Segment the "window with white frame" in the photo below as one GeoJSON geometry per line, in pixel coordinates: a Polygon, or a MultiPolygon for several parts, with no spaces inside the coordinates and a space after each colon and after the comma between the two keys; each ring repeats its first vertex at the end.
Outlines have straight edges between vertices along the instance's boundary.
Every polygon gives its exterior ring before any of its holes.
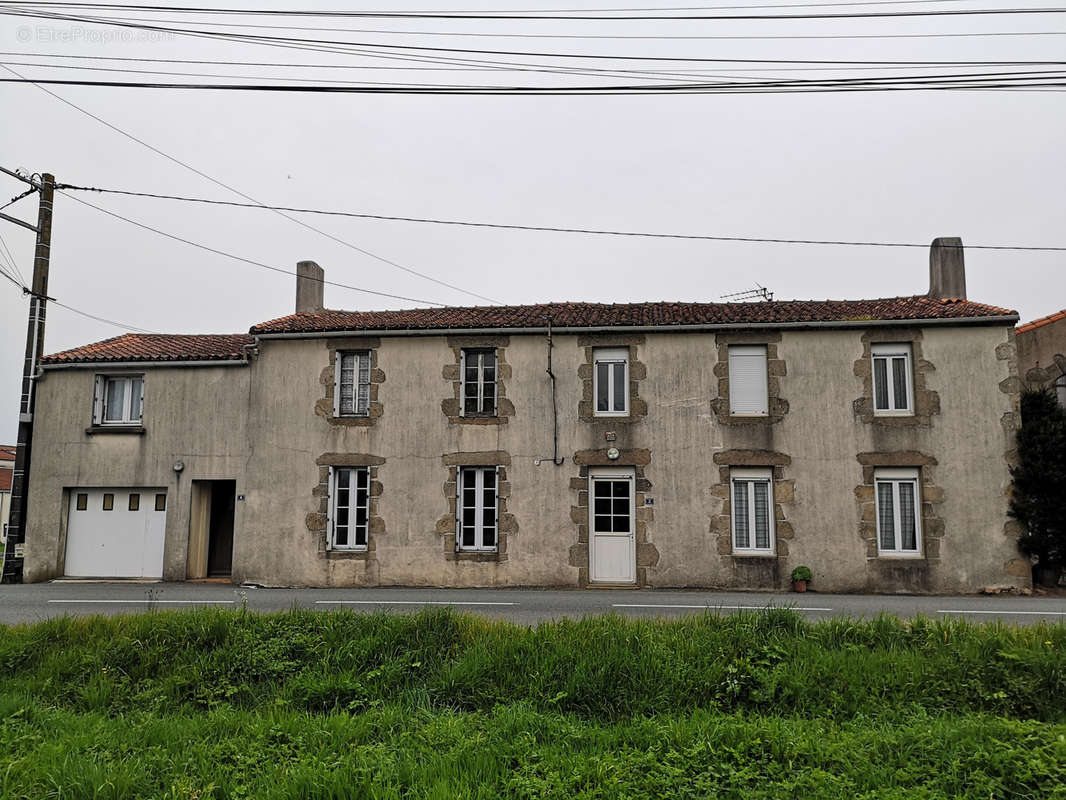
{"type": "Polygon", "coordinates": [[[919,555],[921,551],[920,490],[919,473],[917,469],[878,469],[874,472],[879,553],[886,555],[919,555]]]}
{"type": "Polygon", "coordinates": [[[330,467],[330,510],[329,543],[331,549],[344,550],[366,550],[368,543],[369,498],[369,467],[330,467]]]}
{"type": "Polygon", "coordinates": [[[463,416],[472,417],[479,416],[492,417],[497,415],[497,357],[495,349],[462,349],[462,376],[461,394],[462,400],[461,412],[463,416]]]}
{"type": "Polygon", "coordinates": [[[457,549],[463,551],[497,551],[497,467],[460,467],[457,484],[457,549]]]}
{"type": "Polygon", "coordinates": [[[335,416],[367,416],[369,412],[370,378],[370,351],[338,351],[336,355],[335,376],[335,416]]]}
{"type": "Polygon", "coordinates": [[[769,402],[768,393],[767,349],[765,345],[730,345],[728,349],[729,391],[730,413],[739,416],[763,416],[768,415],[769,402]]]}
{"type": "Polygon", "coordinates": [[[880,343],[871,345],[873,380],[874,406],[875,414],[888,415],[903,415],[913,413],[911,369],[911,346],[907,343],[880,343]]]}
{"type": "Polygon", "coordinates": [[[93,420],[94,425],[141,425],[143,417],[143,395],[144,377],[142,373],[135,375],[96,375],[94,387],[93,420]]]}
{"type": "Polygon", "coordinates": [[[733,551],[739,553],[771,554],[774,549],[774,532],[772,474],[771,469],[734,469],[730,470],[732,509],[733,551]]]}
{"type": "Polygon", "coordinates": [[[595,416],[624,416],[629,414],[629,372],[628,368],[629,352],[627,347],[614,349],[595,349],[593,353],[594,365],[594,376],[595,416]]]}

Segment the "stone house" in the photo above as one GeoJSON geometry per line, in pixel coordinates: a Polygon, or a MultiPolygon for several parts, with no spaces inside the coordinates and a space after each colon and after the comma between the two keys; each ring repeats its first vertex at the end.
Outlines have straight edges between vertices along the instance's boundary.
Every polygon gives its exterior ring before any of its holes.
{"type": "Polygon", "coordinates": [[[1025,384],[1033,388],[1050,387],[1055,390],[1061,405],[1066,406],[1066,309],[1021,325],[1016,328],[1019,374],[1025,384]]]}
{"type": "Polygon", "coordinates": [[[1012,311],[966,300],[960,242],[938,239],[933,245],[929,294],[876,300],[602,304],[576,303],[367,312],[323,309],[322,269],[308,261],[298,267],[296,313],[251,327],[249,335],[126,335],[46,357],[38,387],[24,577],[35,582],[59,576],[160,576],[171,581],[228,575],[233,581],[285,586],[626,586],[785,589],[793,566],[808,564],[820,591],[970,592],[988,584],[1029,585],[1030,563],[1019,556],[1005,506],[1019,389],[1012,311]]]}

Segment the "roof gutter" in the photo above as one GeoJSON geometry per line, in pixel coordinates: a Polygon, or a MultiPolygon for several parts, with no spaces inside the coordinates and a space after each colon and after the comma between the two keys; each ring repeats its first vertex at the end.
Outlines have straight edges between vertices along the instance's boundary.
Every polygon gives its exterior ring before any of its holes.
{"type": "Polygon", "coordinates": [[[183,361],[85,361],[50,363],[40,364],[40,370],[79,369],[138,369],[148,367],[163,367],[184,368],[207,367],[245,367],[249,365],[248,359],[236,359],[199,360],[183,361]]]}
{"type": "MultiPolygon", "coordinates": [[[[640,332],[645,333],[665,332],[672,333],[759,329],[845,329],[879,327],[906,327],[940,325],[1015,325],[1020,318],[1017,314],[995,316],[894,320],[865,320],[753,323],[726,323],[679,325],[579,326],[552,326],[553,334],[584,334],[640,332]]],[[[325,338],[337,336],[381,336],[500,335],[543,334],[544,326],[526,327],[437,328],[415,329],[368,329],[270,333],[260,332],[253,334],[257,341],[263,339],[288,339],[325,338]]]]}

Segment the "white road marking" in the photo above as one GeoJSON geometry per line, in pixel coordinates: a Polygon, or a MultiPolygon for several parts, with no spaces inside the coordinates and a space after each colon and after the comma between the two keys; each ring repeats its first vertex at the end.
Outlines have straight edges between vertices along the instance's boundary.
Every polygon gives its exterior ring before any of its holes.
{"type": "Polygon", "coordinates": [[[713,609],[736,610],[765,610],[769,608],[785,608],[798,611],[827,612],[833,611],[833,608],[811,607],[770,606],[705,604],[699,605],[665,604],[613,604],[612,607],[619,608],[658,609],[713,609]]]}
{"type": "Polygon", "coordinates": [[[411,601],[389,600],[318,600],[314,604],[337,605],[427,605],[458,606],[516,606],[516,602],[485,602],[463,601],[411,601]]]}
{"type": "Polygon", "coordinates": [[[231,600],[180,600],[172,599],[146,600],[83,599],[51,599],[46,602],[56,604],[150,604],[154,603],[163,604],[232,604],[237,601],[231,600]]]}
{"type": "Polygon", "coordinates": [[[1036,611],[1028,610],[1024,611],[1018,610],[938,610],[937,613],[946,614],[984,614],[988,615],[1005,614],[1028,615],[1039,615],[1066,616],[1066,611],[1036,611]]]}

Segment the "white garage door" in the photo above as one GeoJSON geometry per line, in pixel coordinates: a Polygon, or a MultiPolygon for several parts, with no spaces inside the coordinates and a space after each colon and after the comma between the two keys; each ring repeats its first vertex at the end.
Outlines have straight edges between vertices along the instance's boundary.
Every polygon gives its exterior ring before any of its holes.
{"type": "Polygon", "coordinates": [[[167,496],[164,489],[142,488],[108,488],[104,489],[71,489],[64,575],[74,577],[162,577],[167,496]]]}

